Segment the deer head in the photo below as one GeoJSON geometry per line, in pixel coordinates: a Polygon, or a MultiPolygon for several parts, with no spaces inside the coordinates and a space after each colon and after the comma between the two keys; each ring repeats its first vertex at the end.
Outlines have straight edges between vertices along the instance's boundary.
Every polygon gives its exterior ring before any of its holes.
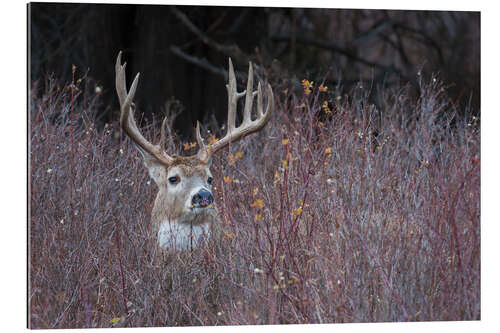
{"type": "Polygon", "coordinates": [[[218,218],[211,189],[212,179],[210,168],[213,154],[232,143],[250,134],[261,130],[269,120],[273,109],[274,99],[271,86],[267,84],[267,106],[264,114],[263,109],[263,96],[260,81],[257,91],[253,91],[253,68],[250,62],[246,90],[242,92],[237,91],[235,75],[231,59],[229,59],[229,82],[226,86],[228,93],[227,133],[223,138],[209,145],[205,145],[200,133],[200,125],[198,121],[196,128],[196,137],[199,148],[198,154],[191,156],[168,155],[162,148],[165,141],[165,119],[162,125],[159,144],[155,145],[145,139],[140,132],[134,119],[133,108],[133,100],[139,80],[139,72],[135,77],[128,93],[126,86],[125,68],[126,64],[121,65],[121,51],[117,58],[115,67],[116,73],[116,89],[121,108],[120,123],[123,130],[135,144],[142,155],[150,176],[155,182],[159,189],[152,211],[152,220],[153,232],[157,234],[157,245],[163,249],[183,250],[196,246],[200,239],[210,235],[211,224],[217,223],[218,218]],[[238,127],[235,126],[238,99],[246,95],[242,124],[238,127]],[[257,118],[252,121],[251,116],[255,96],[257,96],[257,118]]]}

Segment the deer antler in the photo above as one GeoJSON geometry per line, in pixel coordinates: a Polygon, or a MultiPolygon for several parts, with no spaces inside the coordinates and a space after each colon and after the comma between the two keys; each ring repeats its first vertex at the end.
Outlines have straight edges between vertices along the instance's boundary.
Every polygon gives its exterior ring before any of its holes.
{"type": "Polygon", "coordinates": [[[214,153],[226,146],[250,134],[261,130],[269,120],[274,107],[274,98],[271,86],[267,84],[267,94],[268,100],[265,114],[263,110],[262,90],[260,82],[259,82],[257,91],[253,91],[253,68],[250,62],[249,67],[247,85],[247,89],[242,92],[237,92],[235,75],[233,65],[231,59],[229,59],[229,81],[226,86],[228,93],[228,104],[227,131],[226,135],[221,139],[212,144],[205,146],[201,137],[199,123],[197,123],[196,132],[198,144],[200,148],[197,156],[203,161],[208,161],[214,153]],[[244,108],[243,121],[239,127],[235,126],[236,113],[238,99],[246,95],[244,108]],[[253,104],[253,99],[257,95],[257,119],[251,121],[251,112],[253,104]]]}
{"type": "MultiPolygon", "coordinates": [[[[161,145],[154,145],[144,138],[140,132],[134,119],[132,108],[132,103],[137,87],[139,77],[139,73],[136,75],[128,93],[126,87],[126,79],[125,72],[126,62],[121,66],[121,56],[122,52],[120,51],[117,58],[115,67],[116,77],[116,90],[119,98],[121,110],[120,123],[125,132],[141,149],[154,157],[160,162],[166,165],[172,164],[173,158],[163,151],[161,145]]],[[[162,140],[164,140],[164,134],[162,129],[162,140]]]]}

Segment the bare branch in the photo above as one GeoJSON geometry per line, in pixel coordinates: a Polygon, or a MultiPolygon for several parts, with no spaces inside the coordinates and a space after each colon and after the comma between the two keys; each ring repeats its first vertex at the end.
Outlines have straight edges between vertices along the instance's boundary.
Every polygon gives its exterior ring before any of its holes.
{"type": "MultiPolygon", "coordinates": [[[[301,36],[296,36],[296,42],[306,45],[310,45],[318,47],[329,50],[333,52],[338,53],[354,61],[358,62],[367,66],[378,68],[383,70],[387,72],[393,72],[403,76],[402,72],[394,66],[389,66],[367,60],[358,56],[334,43],[330,42],[309,39],[301,36]]],[[[290,42],[290,36],[274,35],[269,38],[274,41],[285,42],[290,42]]]]}
{"type": "Polygon", "coordinates": [[[174,15],[192,32],[199,37],[201,41],[215,50],[233,58],[238,62],[243,63],[249,63],[250,59],[236,44],[232,45],[225,45],[218,43],[209,37],[196,26],[195,26],[187,16],[175,7],[174,6],[171,10],[174,15]]]}
{"type": "MultiPolygon", "coordinates": [[[[176,45],[171,45],[170,48],[171,52],[183,59],[208,71],[216,75],[221,75],[227,82],[229,75],[228,71],[222,68],[216,66],[210,63],[207,59],[203,58],[199,58],[188,54],[183,51],[176,45]]],[[[234,72],[238,80],[243,81],[247,81],[248,77],[246,73],[238,71],[234,72]]]]}
{"type": "Polygon", "coordinates": [[[176,55],[184,59],[189,62],[198,66],[214,74],[223,76],[226,81],[228,78],[228,73],[226,70],[217,67],[211,64],[208,60],[195,57],[184,52],[176,45],[171,45],[170,50],[176,55]]]}

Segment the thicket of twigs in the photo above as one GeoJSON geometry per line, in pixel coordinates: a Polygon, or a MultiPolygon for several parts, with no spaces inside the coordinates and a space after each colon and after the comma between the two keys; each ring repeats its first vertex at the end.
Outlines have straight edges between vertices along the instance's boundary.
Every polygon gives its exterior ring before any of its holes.
{"type": "MultiPolygon", "coordinates": [[[[446,96],[446,87],[434,78],[420,81],[421,94],[416,101],[409,98],[406,89],[382,90],[383,110],[376,109],[367,99],[369,87],[360,85],[345,95],[336,87],[303,81],[304,91],[297,95],[289,91],[275,91],[276,109],[270,122],[262,132],[245,139],[215,157],[213,167],[215,194],[223,225],[222,237],[167,266],[157,260],[150,228],[150,213],[157,188],[148,176],[139,154],[128,139],[121,137],[117,122],[100,127],[95,120],[100,90],[87,80],[61,87],[56,80],[47,80],[44,92],[34,86],[30,102],[29,321],[32,328],[253,324],[455,320],[480,320],[480,138],[477,118],[462,118],[446,96]]],[[[167,151],[191,155],[197,148],[186,151],[172,132],[167,151]]],[[[159,137],[158,122],[142,130],[155,143],[159,137]]]]}

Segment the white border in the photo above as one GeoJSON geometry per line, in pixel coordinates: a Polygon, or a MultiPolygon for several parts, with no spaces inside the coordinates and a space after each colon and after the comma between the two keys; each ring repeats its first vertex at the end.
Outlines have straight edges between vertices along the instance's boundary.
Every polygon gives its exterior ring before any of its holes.
{"type": "MultiPolygon", "coordinates": [[[[294,325],[282,326],[237,327],[238,330],[250,332],[256,329],[267,331],[311,330],[322,332],[334,330],[347,331],[367,330],[376,332],[436,330],[465,331],[490,330],[500,327],[498,320],[499,282],[498,267],[499,241],[498,196],[500,166],[498,162],[499,148],[499,101],[497,97],[500,77],[499,68],[499,24],[498,5],[492,1],[433,1],[421,0],[417,2],[385,1],[324,1],[282,0],[270,2],[261,0],[247,1],[104,1],[108,3],[176,4],[248,6],[356,8],[438,10],[464,10],[481,11],[482,79],[482,154],[481,158],[482,176],[482,217],[482,320],[478,322],[449,322],[415,323],[319,325],[298,326],[294,325]]],[[[1,236],[2,255],[1,300],[2,326],[9,331],[25,330],[26,324],[26,190],[26,125],[26,4],[21,2],[6,4],[2,1],[0,29],[2,43],[1,78],[0,82],[2,95],[1,112],[2,131],[0,131],[2,146],[2,190],[1,195],[3,232],[1,236]]],[[[235,327],[218,327],[214,328],[169,328],[169,331],[189,330],[216,331],[233,331],[235,327]]]]}

